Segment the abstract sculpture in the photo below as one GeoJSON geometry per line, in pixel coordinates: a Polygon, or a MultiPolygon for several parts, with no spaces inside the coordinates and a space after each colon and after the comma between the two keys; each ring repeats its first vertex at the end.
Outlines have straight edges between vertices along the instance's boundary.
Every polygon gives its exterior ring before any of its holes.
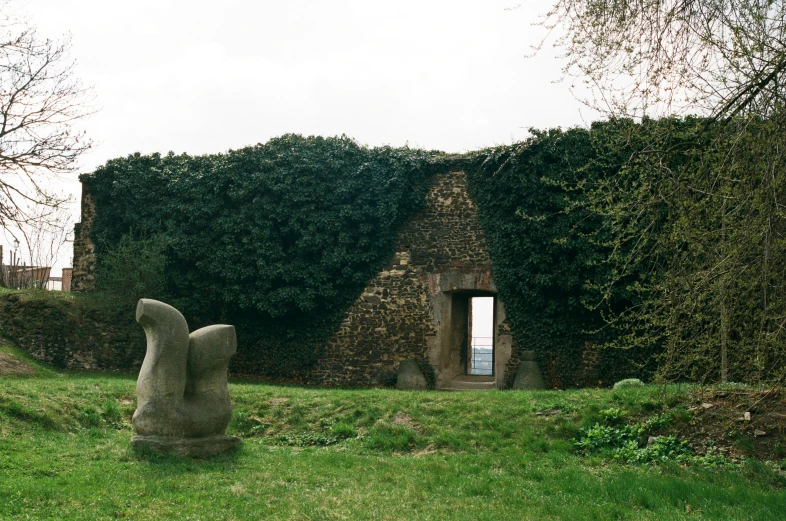
{"type": "Polygon", "coordinates": [[[151,299],[140,299],[136,311],[136,320],[144,329],[147,341],[147,349],[137,383],[137,408],[131,420],[137,435],[132,438],[130,445],[136,449],[145,448],[157,452],[196,456],[213,455],[236,448],[241,443],[237,437],[224,435],[231,418],[231,403],[227,381],[228,362],[236,351],[235,327],[228,325],[213,325],[195,331],[189,335],[187,323],[181,313],[171,306],[151,299]]]}

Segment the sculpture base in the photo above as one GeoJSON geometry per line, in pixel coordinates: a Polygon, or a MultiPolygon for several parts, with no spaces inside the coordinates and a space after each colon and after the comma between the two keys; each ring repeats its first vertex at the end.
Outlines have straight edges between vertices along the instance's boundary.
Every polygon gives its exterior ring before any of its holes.
{"type": "Polygon", "coordinates": [[[171,454],[194,457],[203,457],[215,455],[234,450],[240,447],[242,441],[237,437],[225,435],[220,435],[201,438],[177,438],[153,436],[132,436],[131,441],[131,447],[136,450],[150,451],[162,454],[171,454]]]}

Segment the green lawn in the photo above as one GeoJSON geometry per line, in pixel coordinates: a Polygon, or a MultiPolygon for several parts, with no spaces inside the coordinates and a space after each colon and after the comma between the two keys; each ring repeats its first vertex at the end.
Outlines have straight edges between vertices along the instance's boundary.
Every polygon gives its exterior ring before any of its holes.
{"type": "Polygon", "coordinates": [[[662,519],[777,520],[786,518],[786,480],[774,466],[752,461],[712,469],[675,464],[633,466],[596,456],[584,458],[575,451],[573,441],[582,426],[592,425],[604,409],[619,407],[632,415],[669,410],[685,399],[686,388],[648,387],[623,391],[589,390],[562,392],[398,392],[390,390],[325,390],[238,382],[231,385],[235,409],[230,432],[245,438],[239,453],[203,460],[137,455],[129,450],[130,416],[134,408],[134,378],[122,376],[41,372],[34,377],[0,378],[0,519],[73,520],[121,519],[142,520],[178,519],[211,520],[279,519],[296,520],[387,520],[662,519]]]}

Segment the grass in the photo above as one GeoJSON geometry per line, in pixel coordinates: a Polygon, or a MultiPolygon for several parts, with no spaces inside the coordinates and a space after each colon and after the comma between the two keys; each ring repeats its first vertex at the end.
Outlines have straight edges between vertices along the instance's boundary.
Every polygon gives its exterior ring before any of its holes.
{"type": "Polygon", "coordinates": [[[31,374],[25,376],[40,377],[51,377],[56,375],[57,373],[51,369],[41,364],[24,352],[7,345],[3,344],[0,338],[0,353],[6,353],[25,364],[30,370],[31,374]]]}
{"type": "Polygon", "coordinates": [[[581,457],[572,440],[615,407],[632,416],[682,409],[686,388],[647,387],[622,391],[588,390],[561,392],[399,392],[388,390],[325,390],[241,382],[231,384],[235,412],[229,432],[244,438],[243,448],[237,453],[201,460],[159,456],[140,456],[129,450],[130,417],[134,409],[134,378],[104,374],[60,374],[50,371],[32,377],[0,378],[0,519],[79,520],[118,519],[149,520],[172,519],[215,520],[275,519],[309,520],[372,519],[474,520],[693,519],[781,519],[786,508],[785,478],[772,466],[752,460],[719,469],[706,469],[698,466],[621,464],[598,455],[581,457]]]}

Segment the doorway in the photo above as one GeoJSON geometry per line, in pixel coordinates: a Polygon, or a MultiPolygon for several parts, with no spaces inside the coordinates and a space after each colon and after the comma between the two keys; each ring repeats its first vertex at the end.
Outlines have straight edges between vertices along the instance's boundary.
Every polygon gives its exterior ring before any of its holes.
{"type": "Polygon", "coordinates": [[[476,296],[468,298],[467,321],[467,338],[466,375],[494,376],[495,312],[495,298],[491,296],[476,296]]]}
{"type": "Polygon", "coordinates": [[[442,273],[437,285],[447,288],[432,295],[432,312],[436,333],[429,341],[428,359],[435,371],[436,386],[440,389],[478,389],[505,388],[506,365],[511,358],[512,338],[504,325],[506,321],[504,304],[498,297],[490,279],[477,277],[472,278],[466,274],[447,274],[442,273]]]}

